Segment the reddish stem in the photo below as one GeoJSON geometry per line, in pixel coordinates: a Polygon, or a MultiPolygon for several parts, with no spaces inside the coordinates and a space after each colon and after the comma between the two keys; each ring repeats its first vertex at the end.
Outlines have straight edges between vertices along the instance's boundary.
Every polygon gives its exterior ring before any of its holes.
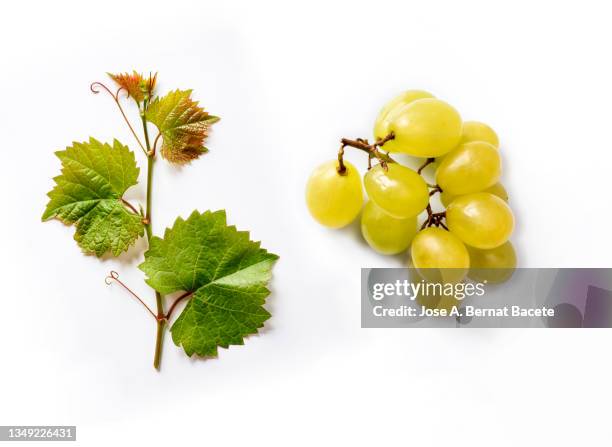
{"type": "Polygon", "coordinates": [[[111,271],[109,275],[105,279],[106,285],[110,285],[113,280],[118,283],[142,304],[151,315],[157,320],[159,319],[154,312],[149,307],[141,298],[119,279],[119,274],[115,271],[111,271]]]}
{"type": "Polygon", "coordinates": [[[146,155],[147,153],[144,147],[139,138],[128,119],[120,103],[119,98],[119,94],[123,87],[121,87],[113,94],[106,85],[100,82],[95,82],[90,85],[90,90],[95,94],[99,93],[98,87],[102,88],[112,97],[119,109],[125,121],[134,137],[141,148],[146,155]]]}
{"type": "Polygon", "coordinates": [[[169,321],[171,315],[173,311],[180,301],[191,296],[194,292],[185,292],[185,293],[176,298],[176,299],[172,304],[168,310],[164,318],[169,321]]]}
{"type": "Polygon", "coordinates": [[[121,199],[122,203],[128,207],[133,213],[138,215],[140,214],[135,208],[135,207],[126,200],[122,198],[121,199]]]}

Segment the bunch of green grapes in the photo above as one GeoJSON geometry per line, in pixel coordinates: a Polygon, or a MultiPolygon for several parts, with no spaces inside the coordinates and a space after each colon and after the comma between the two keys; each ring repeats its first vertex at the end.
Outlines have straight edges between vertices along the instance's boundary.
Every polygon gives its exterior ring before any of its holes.
{"type": "Polygon", "coordinates": [[[361,232],[368,244],[379,253],[392,255],[410,251],[409,263],[425,276],[428,269],[443,271],[444,281],[462,281],[466,276],[474,280],[498,283],[508,280],[517,264],[514,248],[509,240],[514,229],[514,215],[508,204],[508,196],[500,180],[502,169],[498,136],[492,128],[479,121],[463,121],[458,112],[449,104],[424,91],[409,90],[396,97],[381,109],[374,126],[374,141],[343,139],[338,158],[327,162],[315,169],[307,183],[306,200],[309,211],[320,224],[332,228],[341,228],[351,223],[361,214],[361,232]],[[367,198],[365,205],[361,175],[355,166],[342,159],[346,146],[360,149],[368,154],[368,169],[363,178],[367,198]],[[416,171],[391,158],[396,152],[423,158],[424,164],[416,171]],[[434,184],[428,184],[421,175],[422,168],[434,161],[437,165],[434,184]],[[429,198],[440,192],[440,201],[445,209],[434,213],[429,198]]]}

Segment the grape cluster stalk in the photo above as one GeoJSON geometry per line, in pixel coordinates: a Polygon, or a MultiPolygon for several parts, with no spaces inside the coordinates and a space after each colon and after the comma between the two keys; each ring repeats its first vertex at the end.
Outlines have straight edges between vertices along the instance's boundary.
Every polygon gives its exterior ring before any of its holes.
{"type": "MultiPolygon", "coordinates": [[[[338,152],[338,163],[337,172],[343,176],[346,172],[344,161],[345,148],[350,147],[362,150],[368,154],[368,170],[372,169],[372,160],[376,159],[386,172],[388,169],[388,163],[397,163],[389,155],[380,150],[386,142],[393,140],[395,136],[391,131],[388,135],[381,139],[377,139],[374,143],[370,144],[367,139],[358,138],[354,139],[342,138],[340,148],[338,152]]],[[[443,221],[446,215],[445,211],[434,213],[429,202],[426,208],[428,215],[420,229],[423,229],[432,226],[440,226],[448,230],[443,221]]],[[[431,164],[435,162],[435,158],[427,158],[425,162],[416,170],[417,174],[421,175],[424,169],[431,164]]],[[[429,193],[430,197],[437,193],[442,191],[439,185],[427,185],[432,189],[429,193]]]]}

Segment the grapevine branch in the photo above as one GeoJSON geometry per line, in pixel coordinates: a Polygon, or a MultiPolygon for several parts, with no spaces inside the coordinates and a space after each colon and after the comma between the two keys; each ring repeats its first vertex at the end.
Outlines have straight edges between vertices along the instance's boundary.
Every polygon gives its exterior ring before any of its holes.
{"type": "MultiPolygon", "coordinates": [[[[145,98],[141,113],[141,117],[146,147],[145,152],[147,156],[147,182],[146,203],[145,216],[144,220],[147,237],[149,244],[152,238],[152,225],[151,221],[152,205],[153,174],[155,158],[155,151],[151,149],[146,117],[146,113],[148,102],[145,98]]],[[[154,360],[153,364],[155,369],[159,370],[161,361],[164,328],[165,328],[166,317],[164,313],[163,298],[159,291],[155,291],[157,314],[156,318],[157,322],[157,327],[154,360]]]]}
{"type": "MultiPolygon", "coordinates": [[[[148,242],[152,237],[151,213],[152,203],[152,192],[153,172],[157,142],[161,134],[157,135],[152,148],[150,143],[147,125],[146,114],[148,102],[148,97],[143,101],[141,109],[138,103],[142,123],[146,147],[142,143],[140,139],[129,121],[119,101],[119,95],[123,87],[119,87],[115,94],[104,84],[100,82],[95,82],[90,85],[90,89],[94,94],[98,94],[101,88],[108,93],[113,99],[118,107],[120,112],[137,142],[147,157],[147,181],[146,204],[145,211],[141,208],[139,213],[127,200],[121,198],[122,203],[134,213],[142,215],[148,242]]],[[[154,367],[159,370],[161,359],[161,354],[163,338],[163,331],[168,317],[178,301],[174,302],[167,315],[164,313],[163,304],[163,298],[159,292],[155,291],[157,314],[137,295],[120,280],[117,272],[111,271],[105,281],[108,285],[113,281],[117,282],[140,302],[155,319],[157,323],[157,330],[154,361],[154,367]]],[[[179,296],[179,300],[187,296],[179,296]]]]}
{"type": "MultiPolygon", "coordinates": [[[[76,143],[57,155],[62,165],[61,175],[54,178],[55,186],[48,194],[49,200],[41,218],[43,222],[53,219],[63,220],[62,209],[87,200],[92,194],[102,200],[112,201],[125,218],[107,219],[103,225],[95,225],[96,220],[105,219],[104,210],[79,209],[72,213],[71,223],[77,225],[75,240],[86,254],[94,254],[102,260],[108,254],[118,257],[142,238],[145,262],[138,266],[145,274],[155,296],[155,305],[152,296],[142,298],[120,279],[120,274],[112,269],[101,277],[110,288],[119,288],[129,301],[136,300],[157,325],[153,367],[159,371],[165,334],[170,317],[176,319],[187,301],[196,294],[194,290],[168,295],[163,286],[163,277],[158,281],[162,266],[149,256],[156,243],[174,245],[173,233],[182,241],[180,249],[188,257],[199,257],[202,250],[211,250],[211,256],[222,265],[227,253],[234,253],[237,243],[241,254],[257,250],[260,245],[228,223],[225,210],[200,212],[194,211],[188,219],[189,228],[180,225],[183,220],[178,216],[172,228],[167,229],[163,238],[154,238],[153,220],[154,170],[158,153],[170,163],[178,164],[197,158],[203,151],[195,151],[199,147],[203,147],[209,125],[219,120],[217,116],[209,115],[192,97],[191,90],[174,90],[161,97],[154,92],[156,75],[149,74],[149,79],[134,71],[115,74],[107,73],[117,86],[96,81],[89,84],[90,91],[98,96],[110,96],[138,145],[146,156],[146,168],[141,170],[131,142],[132,150],[115,139],[111,145],[101,143],[91,137],[88,142],[76,143]],[[191,235],[195,229],[202,234],[220,225],[225,232],[223,241],[211,248],[203,238],[184,239],[183,234],[191,235]],[[188,138],[183,138],[175,145],[173,154],[165,154],[168,132],[197,123],[189,132],[188,138]],[[141,201],[116,193],[120,186],[123,192],[140,181],[146,191],[145,199],[141,201]],[[78,179],[70,177],[69,162],[75,159],[88,160],[78,179]],[[67,180],[78,187],[67,197],[63,185],[67,180]],[[92,184],[90,177],[97,176],[102,171],[105,182],[92,184]],[[79,226],[85,214],[89,219],[85,225],[79,226]],[[133,99],[137,108],[124,106],[133,99]],[[69,160],[61,155],[65,152],[69,153],[69,160]],[[173,115],[170,123],[167,119],[168,114],[173,115]],[[157,128],[154,135],[152,125],[157,128]]],[[[237,312],[229,313],[217,308],[214,318],[219,330],[210,338],[210,332],[195,321],[190,321],[185,337],[190,337],[195,331],[200,338],[193,352],[185,342],[177,342],[190,357],[194,353],[207,357],[217,353],[217,348],[242,343],[243,339],[252,333],[252,327],[260,328],[269,316],[264,312],[262,299],[256,306],[262,310],[254,317],[237,312]]],[[[270,281],[269,271],[278,256],[260,248],[264,252],[268,270],[255,272],[254,278],[262,284],[270,281]]],[[[182,258],[172,265],[178,273],[188,271],[189,265],[182,258]]],[[[238,271],[247,269],[244,263],[236,262],[231,267],[238,271]]],[[[228,294],[240,295],[239,287],[229,288],[228,294]]],[[[216,265],[207,265],[207,270],[214,270],[216,265]]],[[[167,258],[167,263],[175,262],[167,258]]]]}

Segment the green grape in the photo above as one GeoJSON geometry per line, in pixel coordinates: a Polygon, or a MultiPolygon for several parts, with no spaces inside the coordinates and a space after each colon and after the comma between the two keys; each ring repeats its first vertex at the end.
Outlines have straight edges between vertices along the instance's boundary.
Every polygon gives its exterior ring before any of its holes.
{"type": "MultiPolygon", "coordinates": [[[[507,202],[509,198],[506,190],[504,186],[499,182],[492,186],[483,190],[482,192],[487,192],[499,197],[503,200],[507,202]]],[[[440,194],[440,200],[444,207],[448,207],[448,206],[457,196],[451,194],[445,191],[440,194]]]]}
{"type": "Polygon", "coordinates": [[[363,204],[363,194],[360,175],[356,168],[348,162],[344,161],[346,170],[342,175],[337,172],[338,160],[331,160],[317,167],[310,176],[306,188],[306,202],[311,215],[322,225],[332,228],[340,228],[349,224],[357,217],[363,204]]]}
{"type": "Polygon", "coordinates": [[[499,182],[484,190],[483,191],[483,192],[487,192],[492,194],[500,198],[506,202],[508,202],[509,198],[508,194],[504,186],[499,182]]]}
{"type": "Polygon", "coordinates": [[[466,244],[476,248],[489,249],[497,247],[505,243],[512,234],[514,227],[514,216],[508,204],[498,197],[489,193],[482,192],[459,196],[452,201],[446,211],[446,220],[449,230],[466,244]]]}
{"type": "MultiPolygon", "coordinates": [[[[465,121],[463,124],[462,133],[459,145],[469,142],[478,141],[482,141],[492,144],[497,150],[499,147],[499,140],[497,135],[493,129],[487,125],[483,123],[475,121],[465,121]]],[[[438,164],[447,155],[437,157],[438,164]]]]}
{"type": "Polygon", "coordinates": [[[452,195],[461,195],[481,191],[494,185],[499,179],[501,175],[501,158],[498,151],[489,143],[479,141],[462,144],[444,157],[436,171],[436,181],[442,190],[452,195]]]}
{"type": "Polygon", "coordinates": [[[397,96],[386,104],[380,111],[375,123],[374,132],[376,139],[380,139],[386,136],[390,133],[389,124],[394,113],[395,112],[404,106],[418,99],[431,98],[435,97],[426,91],[418,90],[408,90],[397,96]]]}
{"type": "Polygon", "coordinates": [[[391,152],[398,152],[420,157],[437,157],[445,154],[457,146],[461,136],[462,122],[460,115],[452,106],[438,99],[432,98],[426,98],[413,101],[394,110],[387,118],[388,125],[382,133],[375,130],[375,138],[384,138],[389,132],[395,133],[395,138],[385,143],[384,149],[391,152]]]}
{"type": "Polygon", "coordinates": [[[483,123],[476,121],[465,121],[463,124],[462,134],[460,144],[476,141],[483,141],[489,143],[497,149],[499,148],[499,140],[497,135],[491,127],[483,123]]]}
{"type": "Polygon", "coordinates": [[[467,276],[475,281],[496,284],[506,282],[512,275],[517,265],[517,260],[515,251],[511,241],[507,242],[493,249],[482,250],[467,246],[470,256],[471,266],[467,276]]]}
{"type": "Polygon", "coordinates": [[[416,216],[425,209],[429,201],[429,193],[427,185],[421,176],[411,169],[396,163],[389,163],[386,170],[381,164],[375,166],[366,173],[364,180],[366,191],[371,201],[387,213],[396,218],[402,219],[416,216]]]}
{"type": "Polygon", "coordinates": [[[461,281],[467,273],[470,263],[470,259],[467,249],[461,240],[453,234],[443,229],[435,227],[429,227],[419,232],[413,240],[411,247],[411,257],[414,267],[418,269],[420,274],[427,279],[431,281],[437,281],[452,282],[461,281]]]}
{"type": "Polygon", "coordinates": [[[417,231],[417,221],[416,216],[403,219],[398,219],[393,217],[385,212],[371,201],[367,201],[361,216],[361,229],[363,237],[374,250],[382,254],[392,255],[407,250],[417,231]]]}

